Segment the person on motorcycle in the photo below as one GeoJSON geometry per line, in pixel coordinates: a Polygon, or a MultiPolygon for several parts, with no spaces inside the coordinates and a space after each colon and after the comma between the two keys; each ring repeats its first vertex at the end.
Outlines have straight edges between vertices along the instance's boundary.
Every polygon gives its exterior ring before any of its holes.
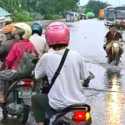
{"type": "Polygon", "coordinates": [[[33,23],[32,28],[32,36],[30,38],[31,43],[33,44],[36,50],[39,55],[40,58],[43,54],[44,53],[48,51],[48,46],[46,42],[44,37],[42,35],[43,27],[38,23],[33,23]]]}
{"type": "MultiPolygon", "coordinates": [[[[104,48],[106,51],[108,57],[109,52],[110,54],[110,49],[112,45],[113,40],[114,41],[117,41],[122,42],[122,37],[121,33],[117,31],[116,27],[113,25],[111,25],[108,32],[105,37],[105,42],[107,43],[104,44],[104,48]]],[[[120,55],[121,55],[123,51],[121,47],[120,55]]]]}
{"type": "Polygon", "coordinates": [[[5,59],[5,58],[7,55],[9,51],[12,46],[18,39],[15,38],[13,33],[15,30],[15,29],[14,25],[9,25],[5,26],[2,30],[2,32],[5,36],[4,40],[1,42],[0,49],[0,59],[3,63],[5,59]]]}
{"type": "MultiPolygon", "coordinates": [[[[45,115],[45,114],[49,109],[60,110],[70,105],[74,104],[78,104],[85,103],[86,99],[86,98],[83,92],[83,87],[80,81],[81,80],[85,81],[84,82],[84,86],[88,87],[88,84],[92,77],[91,77],[89,73],[86,69],[86,66],[84,61],[80,54],[74,51],[71,50],[70,49],[66,59],[63,67],[62,68],[61,72],[57,78],[50,91],[49,91],[48,95],[43,94],[39,95],[34,95],[32,98],[32,108],[35,119],[38,124],[39,125],[44,125],[45,115]]],[[[44,78],[44,75],[48,77],[49,84],[56,70],[65,51],[69,44],[70,37],[70,33],[69,29],[64,23],[58,22],[54,22],[50,24],[49,24],[45,32],[46,41],[51,49],[41,57],[36,66],[35,71],[35,78],[37,79],[44,78]]]]}
{"type": "Polygon", "coordinates": [[[16,31],[18,35],[19,31],[22,36],[20,41],[19,39],[19,42],[16,42],[13,46],[9,53],[8,54],[6,58],[6,62],[5,62],[7,69],[15,69],[15,70],[17,69],[20,62],[22,58],[25,51],[27,51],[34,54],[35,55],[37,55],[37,53],[34,46],[33,45],[29,40],[29,38],[31,34],[32,30],[31,32],[31,28],[28,24],[22,23],[16,23],[15,26],[17,30],[16,31]]]}
{"type": "MultiPolygon", "coordinates": [[[[15,30],[15,35],[20,36],[21,39],[13,45],[6,58],[5,62],[5,66],[6,66],[5,70],[1,71],[0,72],[0,90],[3,91],[6,89],[3,89],[5,84],[7,84],[8,87],[12,82],[13,82],[17,80],[24,79],[22,78],[27,78],[27,75],[29,78],[33,69],[30,69],[26,67],[30,65],[31,64],[24,64],[22,65],[26,65],[25,70],[26,71],[22,71],[20,65],[21,62],[26,53],[27,51],[27,53],[31,53],[34,57],[37,57],[38,55],[35,49],[35,48],[29,40],[28,40],[31,34],[32,33],[31,28],[28,24],[22,23],[17,23],[15,24],[16,32],[15,30]]],[[[4,102],[5,101],[4,96],[3,97],[0,101],[0,103],[4,102]]]]}

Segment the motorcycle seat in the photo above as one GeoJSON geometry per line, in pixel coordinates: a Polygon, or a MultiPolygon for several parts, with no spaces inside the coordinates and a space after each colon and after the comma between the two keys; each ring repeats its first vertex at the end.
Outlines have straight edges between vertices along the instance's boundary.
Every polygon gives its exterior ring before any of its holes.
{"type": "Polygon", "coordinates": [[[73,104],[75,105],[71,105],[63,109],[61,112],[69,112],[73,110],[85,110],[86,112],[90,112],[91,109],[89,105],[87,104],[73,104]]]}
{"type": "Polygon", "coordinates": [[[47,119],[52,117],[54,115],[58,113],[62,113],[60,114],[64,113],[71,112],[69,111],[76,110],[83,110],[87,112],[90,112],[91,109],[89,105],[87,104],[74,104],[72,105],[71,105],[61,110],[55,110],[51,108],[46,112],[46,117],[47,119]]]}

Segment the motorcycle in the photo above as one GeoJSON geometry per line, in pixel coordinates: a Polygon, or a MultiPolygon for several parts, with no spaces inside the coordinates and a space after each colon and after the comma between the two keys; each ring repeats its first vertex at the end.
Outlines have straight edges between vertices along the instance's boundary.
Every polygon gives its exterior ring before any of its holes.
{"type": "Polygon", "coordinates": [[[122,53],[122,43],[118,41],[112,41],[110,49],[108,55],[108,62],[110,63],[114,61],[114,64],[117,65],[119,64],[121,55],[122,53]]]}
{"type": "Polygon", "coordinates": [[[2,110],[3,114],[3,119],[4,121],[9,118],[15,118],[19,120],[22,124],[25,124],[27,121],[29,115],[31,103],[31,97],[33,93],[32,88],[33,90],[32,84],[33,86],[33,80],[29,79],[22,79],[24,80],[14,82],[7,90],[5,97],[5,101],[6,100],[2,107],[3,111],[2,110]]]}
{"type": "MultiPolygon", "coordinates": [[[[45,113],[45,119],[44,124],[47,125],[91,125],[92,121],[91,110],[90,106],[87,104],[73,104],[75,105],[71,105],[62,110],[58,110],[58,111],[51,108],[45,113]]],[[[95,77],[93,73],[89,72],[90,76],[89,77],[90,80],[85,81],[81,81],[81,83],[85,82],[85,87],[88,87],[89,85],[89,81],[95,77]]],[[[43,93],[43,84],[41,85],[40,83],[40,86],[39,86],[37,91],[40,93],[43,93]]],[[[35,123],[33,124],[36,125],[36,124],[35,120],[32,121],[34,122],[30,122],[29,120],[29,124],[31,123],[35,123]]],[[[45,80],[44,83],[45,83],[47,79],[45,78],[43,79],[45,80]]],[[[34,117],[33,114],[31,115],[33,118],[31,119],[34,119],[34,117]]]]}
{"type": "MultiPolygon", "coordinates": [[[[44,116],[46,116],[45,125],[91,125],[92,121],[91,110],[90,106],[87,104],[73,104],[75,105],[71,105],[60,111],[61,110],[57,111],[54,111],[56,110],[50,109],[50,111],[44,116]]],[[[85,83],[85,80],[83,86],[85,85],[87,87],[89,86],[89,82],[91,79],[95,79],[93,78],[95,77],[93,73],[89,72],[90,76],[89,74],[89,80],[88,79],[85,83]]]]}
{"type": "Polygon", "coordinates": [[[45,125],[91,125],[92,121],[90,110],[90,106],[86,104],[75,104],[77,105],[72,105],[60,111],[56,111],[50,110],[50,115],[48,111],[48,113],[46,113],[46,116],[45,125]]]}

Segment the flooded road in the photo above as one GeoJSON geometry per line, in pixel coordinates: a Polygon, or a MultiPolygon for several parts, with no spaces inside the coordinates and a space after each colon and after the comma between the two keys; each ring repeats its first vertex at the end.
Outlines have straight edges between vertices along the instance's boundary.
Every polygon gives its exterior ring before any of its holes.
{"type": "Polygon", "coordinates": [[[111,64],[107,64],[107,62],[103,48],[102,49],[104,42],[104,36],[107,31],[107,30],[104,25],[103,21],[99,21],[95,19],[93,20],[87,20],[78,22],[74,24],[71,28],[71,40],[70,47],[75,50],[79,51],[83,57],[84,57],[87,64],[88,69],[94,73],[95,75],[95,79],[91,81],[90,85],[90,89],[86,90],[85,89],[87,99],[87,103],[91,105],[92,111],[93,122],[92,125],[125,125],[125,54],[123,55],[121,59],[121,63],[117,67],[111,64]]]}
{"type": "MultiPolygon", "coordinates": [[[[87,67],[90,71],[94,73],[95,77],[90,83],[90,87],[87,89],[84,88],[85,94],[87,98],[87,103],[91,106],[92,114],[92,118],[93,120],[92,125],[125,125],[125,54],[123,55],[121,59],[121,63],[117,67],[111,64],[107,64],[107,62],[103,48],[102,49],[104,42],[104,36],[107,30],[104,25],[103,21],[95,20],[97,19],[93,19],[91,20],[85,20],[77,22],[70,24],[68,24],[70,28],[71,32],[71,37],[70,48],[71,48],[79,52],[84,58],[87,65],[87,67]]],[[[16,122],[10,123],[5,125],[20,125],[16,122]]]]}

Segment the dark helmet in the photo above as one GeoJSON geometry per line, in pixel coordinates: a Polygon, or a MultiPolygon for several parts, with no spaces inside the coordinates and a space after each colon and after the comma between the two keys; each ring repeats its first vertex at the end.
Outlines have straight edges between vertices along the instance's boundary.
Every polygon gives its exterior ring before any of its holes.
{"type": "Polygon", "coordinates": [[[38,23],[34,23],[32,26],[32,34],[36,33],[40,35],[41,35],[43,30],[42,26],[38,23]]]}
{"type": "Polygon", "coordinates": [[[109,29],[113,28],[114,26],[116,28],[115,24],[111,24],[110,26],[109,24],[109,29]]]}

